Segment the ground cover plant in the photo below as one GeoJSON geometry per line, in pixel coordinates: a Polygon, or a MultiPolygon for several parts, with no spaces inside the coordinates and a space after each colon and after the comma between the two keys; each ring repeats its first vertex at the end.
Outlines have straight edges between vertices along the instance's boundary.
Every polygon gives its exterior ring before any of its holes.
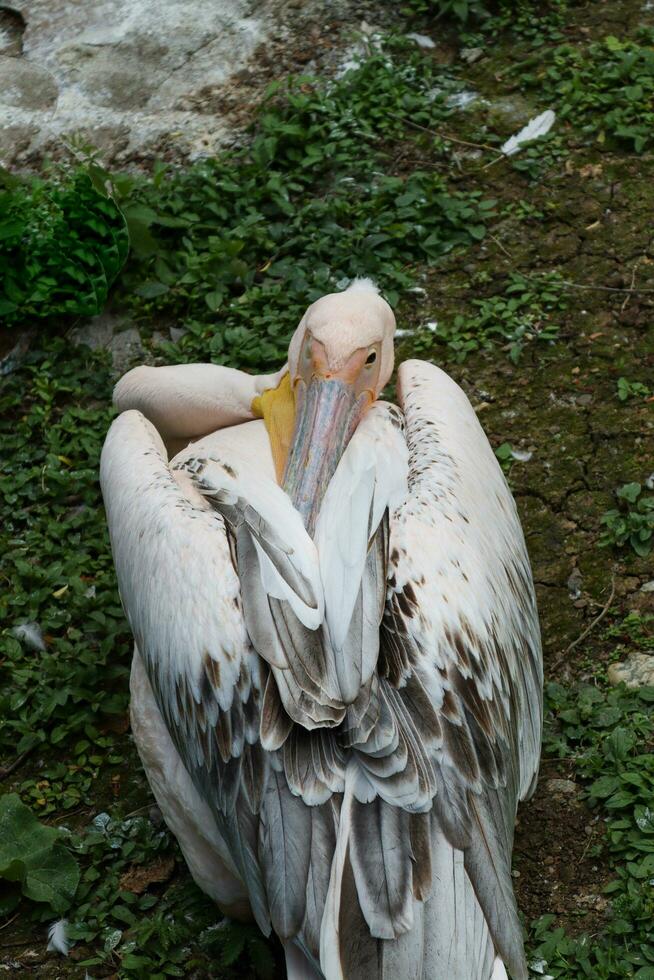
{"type": "Polygon", "coordinates": [[[654,898],[651,881],[654,864],[654,687],[644,687],[635,692],[624,689],[609,689],[593,684],[582,684],[569,688],[550,682],[545,690],[549,708],[546,732],[546,751],[562,759],[574,757],[577,771],[584,781],[584,793],[592,812],[600,807],[604,814],[606,847],[618,873],[604,889],[611,899],[613,913],[604,932],[591,940],[585,936],[570,938],[562,928],[552,928],[555,916],[546,914],[533,924],[534,945],[532,967],[537,975],[546,974],[554,978],[585,976],[605,980],[615,977],[638,977],[644,979],[654,977],[654,898]]]}
{"type": "Polygon", "coordinates": [[[400,357],[425,356],[451,372],[468,392],[515,492],[533,563],[549,667],[545,753],[539,791],[520,816],[514,857],[533,977],[610,979],[652,976],[652,691],[609,688],[606,667],[633,652],[651,653],[650,520],[652,334],[651,153],[606,127],[607,90],[618,107],[631,80],[620,69],[623,54],[644,46],[640,9],[627,3],[619,51],[602,38],[616,35],[616,4],[604,4],[605,27],[579,5],[547,7],[543,15],[488,30],[471,18],[463,36],[442,17],[448,43],[434,55],[399,37],[367,44],[361,66],[329,82],[303,77],[271,87],[244,148],[180,171],[163,163],[150,175],[115,173],[77,143],[77,164],[3,183],[0,268],[14,276],[1,330],[5,344],[37,330],[26,355],[1,381],[1,572],[0,703],[1,813],[18,822],[27,805],[42,852],[0,855],[1,962],[19,975],[134,978],[278,976],[279,954],[250,928],[225,923],[189,879],[177,850],[153,808],[128,732],[127,691],[131,643],[115,587],[97,480],[98,455],[110,418],[110,392],[116,374],[109,351],[73,345],[70,328],[105,302],[106,289],[123,264],[110,296],[111,315],[139,328],[146,356],[158,363],[209,359],[254,370],[278,364],[305,304],[359,273],[375,275],[398,310],[400,357]],[[509,69],[536,56],[548,95],[571,107],[549,137],[506,161],[498,152],[503,140],[544,107],[542,90],[509,69]],[[553,88],[578,74],[602,89],[597,119],[589,105],[553,88]],[[67,918],[70,957],[46,952],[48,924],[67,918]],[[472,66],[446,53],[482,38],[486,56],[472,66]],[[519,124],[491,102],[514,97],[520,88],[526,101],[519,124]],[[29,873],[39,863],[51,900],[36,897],[29,873]],[[481,97],[462,111],[451,96],[472,85],[481,97]],[[611,68],[605,81],[595,69],[605,47],[611,68]],[[564,803],[557,802],[556,779],[574,787],[564,803]],[[33,267],[30,234],[43,244],[33,267]]]}
{"type": "Polygon", "coordinates": [[[582,49],[566,44],[555,48],[537,71],[524,77],[523,85],[537,87],[552,103],[558,106],[563,120],[574,121],[583,134],[588,134],[601,143],[609,139],[625,143],[639,154],[652,145],[654,116],[654,53],[651,29],[642,32],[638,40],[620,39],[611,35],[582,49]]]}
{"type": "Polygon", "coordinates": [[[29,318],[44,318],[67,314],[92,315],[101,311],[107,300],[109,289],[126,260],[128,248],[128,236],[124,218],[99,181],[96,169],[90,161],[88,166],[69,175],[56,175],[52,179],[23,181],[0,170],[0,316],[7,325],[29,318]]]}

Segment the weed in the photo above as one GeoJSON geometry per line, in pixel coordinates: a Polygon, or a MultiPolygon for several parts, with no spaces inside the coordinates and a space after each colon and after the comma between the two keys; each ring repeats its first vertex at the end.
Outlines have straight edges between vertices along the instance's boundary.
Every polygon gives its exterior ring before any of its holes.
{"type": "Polygon", "coordinates": [[[0,168],[0,319],[7,325],[26,319],[43,319],[64,315],[94,315],[104,307],[110,287],[126,260],[128,241],[124,219],[99,176],[99,168],[91,159],[87,167],[72,173],[61,172],[48,180],[15,178],[0,168]]]}
{"type": "Polygon", "coordinates": [[[512,362],[517,363],[526,345],[535,341],[551,343],[558,337],[559,326],[552,318],[553,314],[563,311],[567,303],[559,275],[555,273],[527,278],[519,273],[511,273],[503,292],[485,299],[473,300],[475,311],[471,316],[457,315],[451,324],[440,326],[436,337],[445,343],[459,361],[463,361],[470,352],[499,345],[506,349],[512,362]]]}
{"type": "Polygon", "coordinates": [[[545,136],[524,146],[520,153],[510,157],[510,164],[513,170],[523,174],[532,182],[539,182],[549,173],[559,167],[568,156],[568,152],[565,141],[562,136],[555,132],[550,132],[545,136]]]}
{"type": "Polygon", "coordinates": [[[642,44],[610,36],[585,48],[562,45],[553,50],[536,73],[523,78],[523,85],[538,89],[540,98],[556,105],[560,119],[581,128],[582,133],[593,136],[600,144],[608,140],[626,145],[639,154],[650,147],[654,139],[654,52],[649,41],[642,44]]]}
{"type": "Polygon", "coordinates": [[[3,518],[2,570],[13,586],[0,597],[0,620],[14,627],[26,622],[38,624],[42,649],[33,648],[20,630],[1,635],[0,751],[6,756],[65,743],[74,748],[65,765],[59,759],[24,784],[23,792],[38,812],[72,808],[87,800],[100,765],[116,758],[113,735],[103,726],[114,716],[124,714],[127,704],[127,659],[131,646],[116,588],[97,482],[98,455],[111,414],[108,404],[110,381],[105,358],[72,349],[63,339],[44,343],[39,354],[29,355],[21,371],[6,377],[0,401],[4,453],[0,465],[0,496],[3,518]]]}
{"type": "Polygon", "coordinates": [[[574,762],[578,779],[585,783],[584,794],[590,807],[601,812],[606,825],[606,845],[615,876],[604,891],[611,901],[611,910],[599,936],[570,938],[562,928],[554,928],[554,916],[544,916],[532,925],[530,941],[533,974],[560,980],[580,980],[591,976],[597,980],[637,977],[643,980],[654,977],[654,894],[651,883],[654,872],[654,815],[651,808],[654,795],[654,687],[632,691],[625,688],[605,689],[583,683],[570,690],[552,682],[546,686],[545,754],[574,762]]]}
{"type": "MultiPolygon", "coordinates": [[[[82,961],[82,966],[119,965],[120,975],[138,980],[153,980],[157,977],[186,976],[195,965],[206,975],[210,957],[226,966],[239,966],[233,976],[257,975],[264,979],[271,974],[272,955],[256,927],[242,926],[220,921],[215,907],[192,883],[174,884],[162,893],[160,883],[171,876],[174,865],[174,843],[166,831],[155,827],[144,817],[131,817],[121,821],[101,812],[82,833],[71,835],[71,843],[84,866],[69,930],[70,939],[94,947],[96,952],[82,961]],[[196,947],[190,952],[189,943],[196,947]]],[[[232,971],[224,971],[221,975],[228,979],[232,971]]]]}
{"type": "Polygon", "coordinates": [[[516,218],[519,221],[531,221],[529,220],[539,221],[545,217],[545,213],[536,205],[531,202],[522,199],[518,201],[512,201],[507,204],[503,210],[503,215],[516,218]]]}
{"type": "Polygon", "coordinates": [[[437,171],[415,172],[406,178],[387,174],[384,156],[405,131],[405,119],[428,126],[447,116],[445,76],[400,45],[390,44],[330,87],[300,78],[283,94],[275,88],[266,104],[250,147],[238,154],[200,164],[185,173],[159,171],[152,182],[140,181],[129,188],[123,205],[135,252],[120,285],[134,312],[148,318],[154,312],[182,319],[190,329],[188,347],[219,360],[229,348],[231,362],[251,365],[282,358],[292,329],[307,303],[358,274],[382,278],[391,303],[413,281],[412,264],[431,263],[450,250],[481,239],[493,205],[474,192],[454,191],[437,171]],[[220,313],[221,328],[216,330],[216,313],[220,313]]]}
{"type": "MultiPolygon", "coordinates": [[[[542,43],[545,38],[560,37],[560,29],[564,24],[569,4],[567,0],[550,0],[544,4],[532,0],[465,0],[404,0],[402,9],[407,15],[439,19],[449,17],[467,25],[472,22],[480,26],[484,34],[493,34],[508,29],[518,36],[530,39],[534,44],[542,43]]],[[[466,33],[462,36],[466,44],[475,45],[480,40],[479,36],[466,33]]]]}
{"type": "Polygon", "coordinates": [[[0,912],[5,915],[17,906],[22,895],[36,902],[45,904],[52,913],[61,914],[69,908],[79,883],[79,869],[74,859],[61,842],[62,833],[59,829],[45,826],[38,821],[30,809],[22,803],[16,794],[6,794],[0,797],[0,879],[5,879],[5,887],[0,898],[0,912]]]}
{"type": "Polygon", "coordinates": [[[405,14],[412,16],[434,16],[438,18],[445,16],[452,16],[464,23],[473,18],[483,18],[489,16],[488,4],[483,0],[405,0],[402,9],[405,14]]]}
{"type": "Polygon", "coordinates": [[[624,485],[616,491],[617,507],[606,512],[600,520],[605,529],[599,544],[603,547],[611,546],[622,548],[628,545],[640,557],[646,557],[651,551],[654,535],[654,494],[647,493],[641,484],[633,482],[624,485]]]}
{"type": "Polygon", "coordinates": [[[654,393],[648,386],[640,382],[628,380],[626,377],[619,377],[616,384],[617,390],[617,397],[622,402],[636,398],[648,398],[654,393]]]}

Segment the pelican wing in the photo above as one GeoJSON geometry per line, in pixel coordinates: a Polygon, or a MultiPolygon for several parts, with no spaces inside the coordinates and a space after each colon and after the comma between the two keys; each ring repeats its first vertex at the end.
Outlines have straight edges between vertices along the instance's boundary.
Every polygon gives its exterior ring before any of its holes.
{"type": "MultiPolygon", "coordinates": [[[[405,416],[409,461],[409,491],[406,501],[392,515],[390,528],[389,591],[382,631],[378,673],[392,691],[396,714],[404,711],[417,745],[429,758],[435,777],[434,814],[448,844],[464,853],[465,868],[487,922],[495,947],[517,977],[524,973],[521,933],[510,878],[510,861],[517,801],[530,794],[537,774],[542,720],[542,670],[539,628],[530,568],[515,505],[499,466],[471,406],[461,389],[438,368],[418,360],[400,366],[398,387],[405,416]]],[[[415,845],[418,866],[429,861],[428,849],[415,845]]]]}
{"type": "MultiPolygon", "coordinates": [[[[211,805],[249,891],[253,910],[262,929],[269,931],[269,903],[261,871],[268,856],[266,828],[282,819],[295,827],[295,848],[288,851],[287,861],[301,872],[307,866],[311,832],[296,824],[303,819],[301,810],[289,808],[289,791],[271,776],[269,759],[259,740],[259,717],[268,668],[251,647],[243,613],[240,584],[230,550],[230,537],[248,534],[260,559],[261,573],[271,594],[283,597],[303,621],[312,622],[322,614],[317,555],[287,497],[269,477],[249,481],[239,474],[240,458],[232,451],[229,462],[194,459],[186,469],[171,470],[158,431],[137,411],[127,411],[115,420],[107,437],[101,459],[101,479],[119,587],[125,611],[161,711],[176,746],[198,789],[211,805]]],[[[281,897],[274,897],[279,918],[298,927],[304,913],[305,882],[299,882],[295,898],[289,887],[281,897]]],[[[277,872],[285,858],[275,855],[277,872]]],[[[310,814],[303,817],[310,829],[310,814]]]]}

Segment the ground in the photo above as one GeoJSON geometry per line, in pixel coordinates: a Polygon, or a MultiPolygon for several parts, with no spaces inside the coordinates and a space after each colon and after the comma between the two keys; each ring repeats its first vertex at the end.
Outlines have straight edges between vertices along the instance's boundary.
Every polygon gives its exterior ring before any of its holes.
{"type": "MultiPolygon", "coordinates": [[[[650,144],[639,149],[597,122],[612,111],[615,91],[567,114],[564,106],[575,98],[537,71],[563,43],[586,53],[608,36],[631,41],[649,27],[643,46],[651,51],[654,10],[636,1],[554,6],[564,13],[483,34],[472,24],[465,34],[448,20],[419,20],[416,28],[435,42],[419,56],[456,77],[458,90],[477,94],[463,109],[426,126],[414,121],[393,136],[384,169],[406,182],[417,171],[446,176],[450,189],[492,200],[482,237],[431,261],[408,258],[395,280],[410,269],[412,285],[397,289],[398,357],[423,356],[442,366],[463,386],[501,460],[522,519],[539,603],[549,695],[544,756],[537,792],[519,811],[514,858],[515,887],[529,937],[533,976],[620,978],[654,976],[651,927],[638,924],[653,910],[651,891],[611,904],[621,872],[631,804],[603,806],[596,781],[630,769],[616,749],[616,764],[599,760],[609,740],[631,731],[641,770],[652,773],[652,727],[625,691],[616,702],[605,683],[608,665],[638,650],[651,652],[654,605],[652,558],[612,539],[603,516],[615,508],[617,488],[640,483],[644,500],[654,481],[654,253],[652,225],[654,158],[650,144]],[[547,107],[558,113],[552,136],[509,160],[498,151],[502,141],[547,107]],[[560,927],[570,943],[586,935],[598,948],[609,931],[624,954],[596,952],[586,973],[582,954],[550,939],[560,927]],[[546,946],[538,919],[552,914],[546,946]],[[463,59],[461,51],[478,48],[478,55],[463,59]]],[[[29,731],[29,717],[4,737],[5,791],[17,791],[49,825],[65,825],[82,836],[74,845],[83,865],[120,883],[121,902],[88,898],[100,876],[87,878],[69,918],[85,914],[87,923],[67,960],[46,951],[45,926],[53,914],[34,916],[25,900],[0,923],[0,967],[13,976],[66,977],[243,976],[258,963],[250,933],[242,941],[251,953],[232,975],[229,952],[212,943],[212,910],[194,893],[175,845],[162,833],[129,736],[124,697],[130,642],[114,596],[106,602],[89,628],[83,589],[112,589],[104,540],[83,584],[72,586],[69,614],[43,629],[45,648],[56,650],[57,628],[74,644],[87,628],[102,657],[102,682],[118,701],[106,716],[92,677],[71,683],[71,712],[93,705],[99,720],[92,732],[44,713],[47,738],[22,750],[17,738],[29,731]],[[159,938],[182,908],[191,926],[178,938],[159,938]],[[55,769],[63,756],[80,774],[75,792],[55,769]],[[105,811],[115,823],[90,838],[84,828],[105,811]],[[93,764],[91,743],[104,740],[93,764]],[[151,948],[173,949],[157,960],[151,948]]],[[[167,334],[181,325],[177,310],[129,299],[138,268],[127,266],[127,286],[118,285],[104,320],[74,324],[83,339],[101,335],[96,359],[73,346],[71,378],[52,386],[42,357],[18,364],[8,402],[16,427],[34,414],[34,383],[52,390],[45,413],[74,402],[73,425],[98,429],[79,470],[82,489],[68,488],[61,514],[89,506],[99,513],[97,493],[83,489],[95,464],[113,376],[130,358],[144,356],[154,362],[197,358],[207,337],[195,316],[180,320],[186,335],[167,334]],[[136,330],[135,349],[120,352],[113,366],[101,347],[115,343],[115,326],[136,330]]],[[[21,691],[36,680],[11,647],[3,664],[11,672],[11,710],[22,711],[21,691]]],[[[242,124],[255,113],[265,83],[277,72],[251,76],[248,99],[229,103],[242,124]]],[[[60,572],[40,579],[32,569],[21,580],[57,594],[64,582],[60,572]]],[[[23,598],[10,606],[10,624],[37,617],[23,598]]],[[[67,563],[54,535],[45,551],[44,564],[67,563]]],[[[285,55],[285,67],[298,67],[293,53],[307,41],[296,36],[285,55]]],[[[17,473],[27,451],[27,436],[16,445],[17,473]]],[[[25,549],[34,544],[21,526],[13,535],[25,549]]],[[[50,363],[61,364],[61,350],[47,348],[50,363]]],[[[45,674],[64,683],[48,659],[45,674]]],[[[230,362],[229,337],[218,358],[230,362]]],[[[651,804],[653,781],[640,798],[651,804]]],[[[636,87],[628,69],[621,85],[636,87]]],[[[324,69],[332,72],[339,59],[330,57],[324,69]]],[[[8,508],[19,498],[4,490],[8,508]]],[[[38,485],[26,509],[37,506],[38,485]]],[[[606,68],[598,54],[594,71],[606,68]]]]}

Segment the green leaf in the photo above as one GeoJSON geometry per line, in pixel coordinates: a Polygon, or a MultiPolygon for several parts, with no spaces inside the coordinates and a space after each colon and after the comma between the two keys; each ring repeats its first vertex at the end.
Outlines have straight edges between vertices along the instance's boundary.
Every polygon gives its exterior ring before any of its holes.
{"type": "Polygon", "coordinates": [[[137,288],[135,291],[137,295],[147,299],[155,298],[166,294],[169,290],[169,286],[161,282],[155,281],[150,281],[137,288]]]}
{"type": "Polygon", "coordinates": [[[63,912],[70,906],[79,881],[79,869],[75,860],[59,841],[61,833],[58,829],[44,826],[16,794],[5,794],[0,799],[0,877],[21,883],[23,895],[36,901],[46,903],[57,913],[63,912]]]}
{"type": "Polygon", "coordinates": [[[224,296],[223,291],[217,289],[213,291],[205,294],[205,301],[210,310],[216,312],[220,307],[223,301],[224,296]]]}
{"type": "Polygon", "coordinates": [[[11,221],[0,223],[0,240],[3,240],[11,238],[20,238],[23,234],[25,230],[25,223],[21,221],[11,221]]]}
{"type": "Polygon", "coordinates": [[[633,504],[638,498],[641,492],[641,484],[633,482],[622,486],[617,492],[617,496],[633,504]]]}
{"type": "Polygon", "coordinates": [[[42,853],[39,857],[33,856],[26,864],[27,869],[23,884],[23,894],[34,901],[46,903],[57,913],[65,912],[71,905],[79,882],[80,874],[78,864],[71,854],[60,844],[56,842],[50,850],[42,853]]]}

